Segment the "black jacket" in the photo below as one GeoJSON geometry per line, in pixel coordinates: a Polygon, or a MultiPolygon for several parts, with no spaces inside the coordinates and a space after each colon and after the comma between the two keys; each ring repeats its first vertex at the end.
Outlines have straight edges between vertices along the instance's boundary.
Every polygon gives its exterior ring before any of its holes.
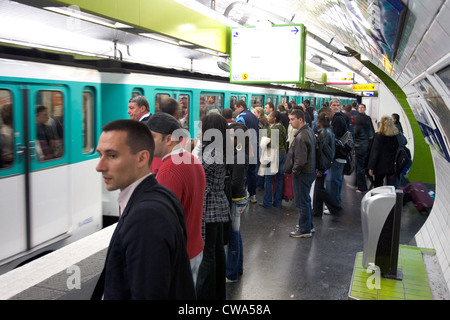
{"type": "Polygon", "coordinates": [[[134,191],[125,209],[118,222],[110,242],[103,271],[92,298],[99,299],[103,294],[105,300],[154,299],[162,300],[167,299],[195,299],[195,293],[189,259],[186,248],[186,229],[184,211],[177,197],[168,189],[159,184],[153,174],[142,181],[134,191]]]}
{"type": "MultiPolygon", "coordinates": [[[[335,135],[336,138],[341,138],[348,129],[348,127],[344,116],[342,112],[338,112],[336,113],[335,113],[331,122],[332,130],[335,135]]],[[[336,159],[346,159],[346,154],[341,153],[338,149],[336,149],[335,156],[336,159]]]]}
{"type": "Polygon", "coordinates": [[[390,175],[395,173],[395,158],[397,149],[399,145],[399,141],[400,139],[400,145],[406,145],[406,139],[403,135],[399,134],[399,140],[396,136],[387,136],[375,133],[373,140],[372,146],[370,152],[368,164],[368,169],[373,171],[374,175],[390,175]]]}
{"type": "Polygon", "coordinates": [[[298,175],[302,173],[314,173],[316,165],[316,146],[315,144],[316,140],[314,134],[308,125],[306,124],[296,132],[293,142],[289,149],[286,159],[284,169],[284,173],[298,175]]]}
{"type": "Polygon", "coordinates": [[[330,127],[325,128],[320,128],[317,135],[317,144],[316,163],[316,167],[319,172],[323,174],[329,169],[333,160],[335,156],[335,136],[330,127]]]}

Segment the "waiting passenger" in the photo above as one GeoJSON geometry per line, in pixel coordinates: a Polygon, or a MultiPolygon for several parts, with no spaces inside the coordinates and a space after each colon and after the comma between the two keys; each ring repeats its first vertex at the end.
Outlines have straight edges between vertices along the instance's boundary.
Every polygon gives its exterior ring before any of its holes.
{"type": "Polygon", "coordinates": [[[97,149],[100,158],[95,170],[102,173],[107,191],[120,190],[119,198],[120,217],[109,245],[104,268],[91,298],[110,300],[152,299],[195,299],[195,292],[186,244],[186,229],[185,216],[182,205],[173,192],[158,183],[150,171],[155,145],[149,129],[143,123],[133,120],[116,120],[103,126],[97,149]]]}
{"type": "Polygon", "coordinates": [[[268,119],[264,112],[264,109],[261,107],[256,107],[252,109],[252,113],[258,118],[259,124],[259,129],[268,129],[270,125],[268,122],[268,119]]]}
{"type": "Polygon", "coordinates": [[[289,119],[288,114],[284,105],[282,104],[281,104],[277,106],[277,111],[281,112],[280,113],[280,122],[286,129],[287,131],[289,124],[289,119]]]}
{"type": "Polygon", "coordinates": [[[366,175],[366,171],[365,160],[367,156],[370,141],[373,139],[374,129],[371,117],[365,114],[366,108],[365,104],[359,104],[359,114],[355,118],[355,152],[356,174],[357,192],[365,192],[369,189],[367,188],[366,175]]]}
{"type": "Polygon", "coordinates": [[[310,194],[311,186],[315,178],[316,156],[316,151],[315,138],[314,134],[305,120],[304,113],[300,110],[293,110],[289,116],[291,125],[298,130],[295,136],[293,144],[289,151],[289,155],[284,168],[284,172],[288,174],[292,173],[293,177],[294,203],[300,215],[299,220],[298,229],[290,233],[290,237],[301,238],[311,237],[314,230],[312,218],[312,208],[310,194]]]}
{"type": "Polygon", "coordinates": [[[394,123],[400,133],[403,134],[403,129],[400,121],[400,117],[397,113],[393,113],[392,116],[394,123]]]}
{"type": "Polygon", "coordinates": [[[164,99],[163,99],[160,104],[159,109],[160,111],[171,115],[177,120],[179,120],[181,113],[181,108],[177,100],[173,98],[169,97],[164,99]]]}
{"type": "Polygon", "coordinates": [[[131,119],[139,121],[146,123],[148,119],[149,119],[151,115],[150,113],[149,104],[147,100],[144,96],[140,95],[136,95],[138,96],[135,96],[129,100],[128,108],[128,112],[127,112],[131,119]]]}
{"type": "Polygon", "coordinates": [[[226,119],[229,124],[234,122],[233,114],[233,110],[230,108],[224,108],[222,114],[225,119],[226,119]]]}
{"type": "MultiPolygon", "coordinates": [[[[258,106],[252,109],[252,113],[258,118],[259,124],[259,130],[263,129],[267,130],[268,129],[270,125],[268,121],[268,119],[264,112],[263,108],[258,106]]],[[[259,175],[257,176],[256,189],[264,189],[264,177],[259,175]]],[[[256,171],[258,172],[259,171],[260,163],[260,159],[258,156],[257,161],[257,166],[256,171]]],[[[256,202],[256,196],[255,196],[250,199],[254,202],[256,202]]]]}
{"type": "MultiPolygon", "coordinates": [[[[264,189],[264,196],[263,203],[258,204],[265,208],[270,208],[273,206],[280,209],[282,205],[283,194],[284,172],[283,170],[286,159],[286,147],[287,135],[285,127],[280,123],[281,115],[279,111],[273,111],[269,116],[269,122],[271,125],[267,137],[271,140],[267,146],[272,153],[274,152],[278,153],[278,159],[276,159],[270,163],[270,170],[266,170],[264,189]],[[273,179],[275,175],[275,191],[273,191],[273,179]]],[[[273,153],[271,157],[273,160],[273,153]]]]}
{"type": "Polygon", "coordinates": [[[226,148],[231,145],[227,141],[227,130],[228,124],[223,116],[215,113],[211,113],[203,118],[202,125],[202,163],[206,177],[206,186],[203,205],[203,219],[205,227],[204,237],[205,241],[205,245],[203,255],[203,259],[200,266],[196,287],[198,299],[205,300],[224,300],[226,297],[225,282],[226,275],[225,271],[226,267],[223,231],[223,223],[229,222],[229,203],[225,191],[226,157],[226,148]],[[217,132],[220,136],[214,135],[217,132]],[[209,133],[213,136],[208,137],[209,133]]]}
{"type": "Polygon", "coordinates": [[[240,229],[240,217],[248,209],[248,201],[246,195],[246,178],[248,166],[248,160],[249,140],[247,136],[243,139],[247,127],[238,121],[229,125],[230,137],[232,139],[234,148],[234,161],[232,165],[229,165],[230,173],[229,179],[231,195],[231,206],[230,210],[231,224],[229,240],[227,249],[226,268],[226,278],[231,281],[236,281],[243,272],[243,250],[242,239],[240,229]]]}
{"type": "Polygon", "coordinates": [[[323,213],[323,204],[325,203],[331,214],[336,216],[340,215],[342,208],[335,201],[325,189],[325,179],[328,172],[335,157],[335,136],[331,128],[330,123],[333,112],[328,108],[323,108],[319,114],[317,120],[317,125],[319,129],[317,135],[316,164],[316,176],[314,188],[313,203],[313,215],[321,217],[323,213]]]}
{"type": "MultiPolygon", "coordinates": [[[[342,154],[338,149],[336,149],[335,158],[330,169],[325,181],[327,191],[334,199],[335,203],[339,206],[341,206],[341,193],[344,176],[343,171],[345,166],[346,160],[346,155],[342,154]]],[[[336,138],[341,138],[348,129],[346,121],[343,114],[340,110],[340,100],[336,98],[332,98],[330,102],[330,108],[333,114],[331,125],[336,138]]]]}
{"type": "Polygon", "coordinates": [[[399,180],[399,176],[396,172],[395,167],[395,157],[397,149],[399,145],[406,145],[407,141],[405,137],[397,129],[392,118],[392,117],[385,115],[381,117],[378,129],[374,136],[372,146],[370,152],[368,164],[368,168],[370,176],[374,176],[374,187],[384,186],[383,184],[397,187],[399,180]]]}
{"type": "Polygon", "coordinates": [[[180,124],[175,118],[168,114],[163,112],[156,112],[149,120],[147,124],[151,132],[155,142],[155,151],[154,156],[162,159],[162,163],[155,177],[159,183],[173,191],[180,201],[186,214],[187,242],[187,249],[190,260],[194,283],[196,283],[199,267],[202,260],[204,244],[202,234],[203,201],[206,185],[205,174],[201,162],[193,155],[180,146],[180,139],[183,134],[180,124]]]}
{"type": "Polygon", "coordinates": [[[250,202],[257,203],[256,196],[257,171],[258,169],[257,160],[259,156],[259,121],[257,117],[248,109],[246,103],[242,100],[237,100],[235,107],[235,112],[238,114],[235,119],[235,122],[241,122],[246,125],[250,133],[249,160],[249,165],[247,175],[247,189],[249,196],[250,202]]]}

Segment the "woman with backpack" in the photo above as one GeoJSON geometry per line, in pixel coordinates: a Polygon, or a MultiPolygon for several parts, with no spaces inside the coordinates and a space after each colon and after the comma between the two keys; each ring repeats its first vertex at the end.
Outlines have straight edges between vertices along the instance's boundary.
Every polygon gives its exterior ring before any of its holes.
{"type": "Polygon", "coordinates": [[[397,187],[399,174],[396,169],[396,157],[398,146],[405,146],[407,142],[405,137],[398,130],[395,125],[392,117],[388,115],[383,115],[380,120],[380,124],[378,129],[374,136],[372,146],[370,152],[368,164],[369,175],[374,177],[374,187],[377,187],[385,185],[389,185],[397,187]],[[386,183],[383,182],[386,178],[386,183]]]}
{"type": "Polygon", "coordinates": [[[313,199],[313,216],[322,216],[324,199],[331,214],[335,211],[339,211],[337,205],[330,204],[331,197],[327,195],[325,188],[324,189],[326,175],[330,167],[335,155],[335,136],[330,126],[332,113],[327,113],[326,110],[320,112],[317,118],[317,125],[319,129],[317,134],[316,167],[316,175],[313,199]]]}

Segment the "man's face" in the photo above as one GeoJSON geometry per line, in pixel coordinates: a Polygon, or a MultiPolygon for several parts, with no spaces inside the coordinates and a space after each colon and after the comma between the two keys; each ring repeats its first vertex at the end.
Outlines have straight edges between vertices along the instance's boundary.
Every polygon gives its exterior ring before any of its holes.
{"type": "Polygon", "coordinates": [[[127,112],[131,119],[139,121],[142,116],[147,113],[144,105],[140,107],[134,102],[129,102],[128,108],[128,112],[127,112]]]}
{"type": "Polygon", "coordinates": [[[272,110],[268,104],[266,104],[264,109],[266,114],[269,115],[272,111],[272,110]]]}
{"type": "Polygon", "coordinates": [[[299,129],[301,126],[301,119],[299,119],[292,115],[289,115],[289,122],[294,129],[299,129]]]}
{"type": "Polygon", "coordinates": [[[164,135],[160,133],[153,131],[151,131],[155,144],[155,146],[154,157],[158,157],[161,158],[171,151],[168,148],[167,138],[171,139],[171,135],[164,135]]]}
{"type": "Polygon", "coordinates": [[[361,104],[362,105],[359,105],[358,109],[359,113],[364,114],[365,114],[366,109],[365,105],[361,104]]]}
{"type": "Polygon", "coordinates": [[[340,112],[340,103],[338,102],[332,102],[330,105],[331,110],[335,113],[340,112]]]}
{"type": "Polygon", "coordinates": [[[132,154],[130,148],[126,143],[127,136],[127,132],[123,131],[108,131],[101,134],[97,148],[97,152],[100,157],[99,162],[96,167],[96,171],[101,172],[108,192],[119,189],[122,190],[139,178],[139,172],[138,172],[140,152],[136,154],[132,154]]]}

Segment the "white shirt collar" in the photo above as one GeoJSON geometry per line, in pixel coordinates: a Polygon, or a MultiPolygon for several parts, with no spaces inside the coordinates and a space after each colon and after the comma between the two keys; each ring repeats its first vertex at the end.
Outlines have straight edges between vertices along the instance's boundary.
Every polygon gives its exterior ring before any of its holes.
{"type": "Polygon", "coordinates": [[[163,160],[169,156],[173,155],[174,154],[178,154],[184,152],[184,149],[180,147],[181,148],[175,148],[169,153],[162,157],[161,160],[163,160]]]}
{"type": "Polygon", "coordinates": [[[124,211],[131,196],[136,188],[144,179],[148,177],[148,176],[152,174],[150,173],[132,183],[120,192],[118,198],[119,208],[119,216],[121,216],[124,211]]]}
{"type": "Polygon", "coordinates": [[[140,121],[145,117],[149,116],[150,115],[150,111],[149,113],[147,113],[140,118],[139,121],[140,121]]]}

